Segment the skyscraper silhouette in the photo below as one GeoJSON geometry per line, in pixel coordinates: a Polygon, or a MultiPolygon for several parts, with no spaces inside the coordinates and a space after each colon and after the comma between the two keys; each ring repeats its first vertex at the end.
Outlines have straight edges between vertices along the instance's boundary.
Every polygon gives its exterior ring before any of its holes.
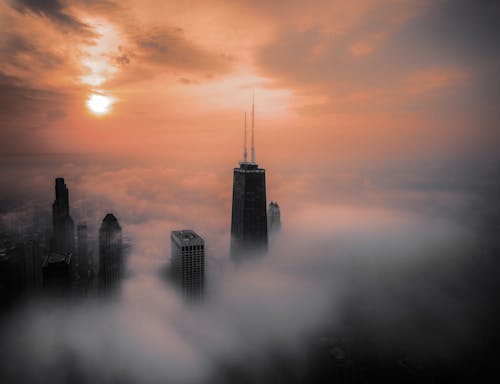
{"type": "Polygon", "coordinates": [[[108,213],[103,220],[99,232],[99,258],[100,262],[99,271],[99,288],[102,290],[108,290],[116,287],[122,275],[123,264],[122,245],[122,231],[117,219],[113,214],[108,213]]]}
{"type": "Polygon", "coordinates": [[[43,290],[52,297],[68,297],[71,292],[72,258],[72,253],[57,253],[53,252],[46,256],[42,264],[43,282],[43,290]]]}
{"type": "Polygon", "coordinates": [[[265,169],[259,167],[255,161],[254,138],[254,104],[252,101],[252,127],[251,162],[247,161],[246,140],[246,114],[245,120],[244,160],[240,164],[240,168],[234,168],[233,177],[232,215],[231,228],[231,239],[230,254],[232,259],[236,261],[243,260],[256,255],[264,253],[267,249],[268,243],[267,218],[266,211],[266,192],[265,169]]]}
{"type": "Polygon", "coordinates": [[[205,274],[205,243],[203,239],[192,230],[171,231],[171,265],[172,275],[177,284],[181,287],[183,294],[188,298],[198,298],[202,296],[204,288],[205,274]]]}
{"type": "Polygon", "coordinates": [[[87,232],[87,226],[84,222],[77,225],[78,253],[78,274],[80,279],[85,280],[89,279],[89,274],[90,268],[88,247],[87,232]]]}
{"type": "Polygon", "coordinates": [[[269,205],[267,214],[268,224],[268,229],[269,235],[271,235],[279,232],[281,228],[281,222],[280,209],[279,205],[275,202],[271,201],[269,205]]]}
{"type": "Polygon", "coordinates": [[[64,178],[56,178],[55,183],[55,199],[52,206],[53,226],[53,247],[52,251],[63,254],[74,251],[74,224],[70,215],[69,204],[69,192],[64,181],[64,178]]]}

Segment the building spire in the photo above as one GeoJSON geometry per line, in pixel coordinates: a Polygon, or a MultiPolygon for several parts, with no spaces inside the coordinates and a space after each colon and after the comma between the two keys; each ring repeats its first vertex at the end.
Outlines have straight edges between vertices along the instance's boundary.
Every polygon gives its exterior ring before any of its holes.
{"type": "Polygon", "coordinates": [[[252,89],[252,119],[251,130],[252,128],[251,135],[251,162],[254,163],[255,163],[255,159],[254,140],[254,89],[252,89]]]}
{"type": "Polygon", "coordinates": [[[244,118],[244,161],[246,164],[247,160],[247,115],[245,111],[244,118]]]}

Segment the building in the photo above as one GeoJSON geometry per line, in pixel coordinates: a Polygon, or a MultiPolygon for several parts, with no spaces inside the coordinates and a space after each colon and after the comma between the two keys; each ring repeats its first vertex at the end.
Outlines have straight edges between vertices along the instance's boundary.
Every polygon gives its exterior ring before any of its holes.
{"type": "Polygon", "coordinates": [[[79,278],[82,280],[88,280],[90,273],[90,266],[88,246],[88,238],[87,233],[88,231],[86,223],[80,223],[77,226],[78,253],[77,251],[78,258],[77,269],[79,278]]]}
{"type": "Polygon", "coordinates": [[[52,251],[58,253],[64,253],[73,252],[74,248],[74,224],[70,215],[69,204],[69,192],[66,186],[63,178],[56,178],[55,183],[55,194],[56,196],[52,206],[53,228],[53,238],[52,251]]]}
{"type": "Polygon", "coordinates": [[[230,255],[233,260],[238,261],[250,258],[256,255],[262,254],[267,251],[268,241],[267,218],[266,209],[266,190],[265,169],[259,167],[255,161],[254,140],[254,107],[252,102],[252,134],[251,161],[247,161],[246,140],[246,114],[245,120],[244,160],[240,164],[240,168],[234,168],[233,177],[233,188],[230,255]]]}
{"type": "Polygon", "coordinates": [[[268,231],[269,235],[272,235],[278,233],[281,229],[281,221],[280,208],[277,202],[275,202],[271,201],[269,205],[267,213],[268,227],[268,231]]]}
{"type": "Polygon", "coordinates": [[[71,265],[72,253],[61,253],[51,252],[44,260],[42,265],[43,283],[43,290],[51,297],[68,297],[71,293],[72,271],[71,265]]]}
{"type": "Polygon", "coordinates": [[[31,239],[22,244],[22,248],[24,256],[25,262],[26,284],[27,290],[36,292],[41,289],[42,283],[42,258],[43,250],[35,239],[31,239]]]}
{"type": "Polygon", "coordinates": [[[122,231],[117,219],[113,214],[108,213],[103,220],[99,232],[99,288],[102,290],[106,290],[114,288],[117,286],[122,276],[123,264],[122,241],[122,231]]]}
{"type": "Polygon", "coordinates": [[[4,309],[9,305],[14,303],[23,292],[25,279],[24,268],[24,264],[20,261],[24,261],[17,257],[15,244],[8,239],[0,239],[0,311],[4,309]]]}
{"type": "Polygon", "coordinates": [[[0,234],[0,306],[13,304],[21,297],[37,293],[41,290],[42,282],[42,250],[36,240],[32,238],[21,239],[15,236],[11,236],[4,234],[0,234]]]}
{"type": "Polygon", "coordinates": [[[189,298],[198,298],[203,295],[205,282],[205,243],[203,239],[192,230],[180,230],[171,232],[171,270],[173,279],[180,287],[184,295],[189,298]]]}

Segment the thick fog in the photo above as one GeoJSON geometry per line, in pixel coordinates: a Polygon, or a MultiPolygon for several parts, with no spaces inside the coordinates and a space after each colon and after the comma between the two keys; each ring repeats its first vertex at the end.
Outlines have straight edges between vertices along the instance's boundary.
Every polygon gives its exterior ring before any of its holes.
{"type": "Polygon", "coordinates": [[[493,200],[489,206],[483,190],[431,188],[432,180],[423,187],[408,187],[408,180],[398,180],[383,188],[375,188],[364,177],[338,175],[338,188],[315,190],[314,175],[296,173],[288,186],[268,180],[268,201],[277,200],[281,207],[283,230],[271,239],[267,256],[243,265],[234,265],[228,258],[231,184],[230,174],[193,171],[182,172],[159,166],[109,167],[79,162],[50,162],[33,167],[22,165],[2,175],[6,188],[3,193],[2,226],[19,228],[52,204],[54,176],[64,176],[70,192],[71,213],[76,222],[85,219],[94,233],[105,213],[114,212],[132,246],[120,295],[112,300],[92,297],[63,303],[37,299],[17,307],[1,320],[0,370],[3,382],[183,383],[200,382],[278,382],[277,378],[305,380],[314,350],[329,340],[340,344],[348,357],[353,349],[367,361],[393,358],[405,369],[418,372],[429,367],[462,372],[463,364],[487,356],[496,318],[496,286],[498,245],[492,233],[499,228],[490,225],[498,209],[493,200]],[[202,303],[186,303],[165,277],[170,255],[170,230],[192,228],[205,239],[207,246],[207,295],[202,303]]]}

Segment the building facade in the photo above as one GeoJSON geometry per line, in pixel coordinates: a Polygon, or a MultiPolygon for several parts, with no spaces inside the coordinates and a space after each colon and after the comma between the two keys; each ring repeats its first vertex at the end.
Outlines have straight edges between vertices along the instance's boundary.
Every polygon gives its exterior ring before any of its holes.
{"type": "Polygon", "coordinates": [[[113,214],[108,213],[103,220],[99,232],[99,286],[100,290],[108,290],[116,287],[122,277],[123,265],[122,242],[122,231],[117,219],[113,214]]]}
{"type": "Polygon", "coordinates": [[[42,265],[43,281],[43,291],[51,297],[57,298],[68,297],[71,293],[72,271],[71,263],[72,253],[59,253],[51,252],[44,260],[42,265]]]}
{"type": "Polygon", "coordinates": [[[88,241],[88,231],[86,223],[81,223],[77,225],[77,229],[78,253],[77,251],[78,259],[78,274],[80,279],[85,280],[89,280],[90,268],[89,258],[88,241]]]}
{"type": "Polygon", "coordinates": [[[266,210],[266,188],[265,169],[259,168],[257,164],[253,162],[241,162],[239,168],[234,168],[233,179],[232,213],[231,228],[231,237],[230,254],[232,259],[237,261],[253,257],[266,252],[268,245],[267,215],[266,210]]]}
{"type": "Polygon", "coordinates": [[[268,227],[268,231],[269,235],[272,235],[278,233],[281,229],[281,217],[280,208],[277,202],[275,202],[271,201],[269,205],[267,213],[268,227]]]}
{"type": "Polygon", "coordinates": [[[66,253],[74,251],[74,225],[73,220],[70,215],[69,202],[69,192],[63,178],[56,178],[55,183],[55,199],[52,206],[53,228],[53,238],[52,251],[58,253],[66,253]]]}
{"type": "Polygon", "coordinates": [[[171,232],[171,268],[172,276],[187,298],[198,298],[202,296],[204,292],[205,282],[205,243],[203,238],[191,230],[179,230],[171,232]]]}

